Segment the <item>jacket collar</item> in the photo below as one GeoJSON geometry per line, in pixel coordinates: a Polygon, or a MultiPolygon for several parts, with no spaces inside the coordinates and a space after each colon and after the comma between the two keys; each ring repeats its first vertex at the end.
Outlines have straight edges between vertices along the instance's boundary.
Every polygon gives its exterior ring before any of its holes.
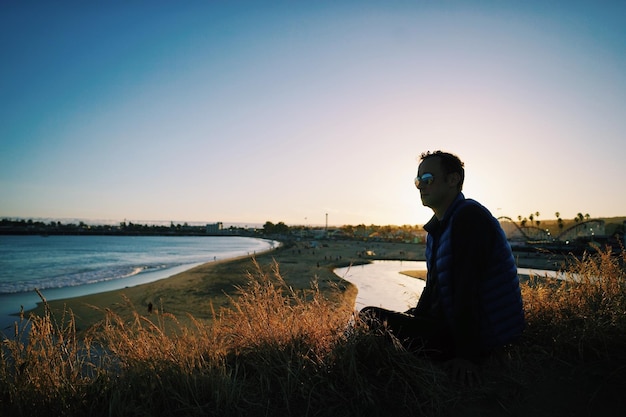
{"type": "Polygon", "coordinates": [[[435,232],[446,224],[452,216],[452,215],[463,201],[465,200],[464,194],[460,191],[459,193],[450,205],[446,210],[442,219],[440,221],[434,214],[429,222],[424,225],[424,229],[429,233],[435,232]]]}

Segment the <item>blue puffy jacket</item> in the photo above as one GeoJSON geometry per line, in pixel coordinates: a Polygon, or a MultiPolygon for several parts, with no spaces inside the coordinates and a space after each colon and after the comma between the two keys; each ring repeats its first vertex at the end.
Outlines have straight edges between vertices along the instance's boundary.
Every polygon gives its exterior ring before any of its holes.
{"type": "Polygon", "coordinates": [[[520,336],[524,327],[524,313],[516,266],[510,246],[500,225],[487,209],[474,200],[466,199],[461,192],[440,221],[435,216],[425,227],[428,233],[426,252],[428,271],[427,285],[416,310],[442,320],[447,324],[452,338],[456,344],[459,356],[472,357],[512,342],[520,336]]]}

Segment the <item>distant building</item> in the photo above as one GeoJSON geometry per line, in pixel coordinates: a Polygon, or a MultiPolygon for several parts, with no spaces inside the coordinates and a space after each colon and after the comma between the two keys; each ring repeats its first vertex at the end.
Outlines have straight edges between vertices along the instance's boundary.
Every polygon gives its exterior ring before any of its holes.
{"type": "Polygon", "coordinates": [[[218,223],[208,224],[206,226],[206,233],[209,234],[218,234],[222,233],[223,227],[223,223],[221,222],[216,222],[218,223]]]}

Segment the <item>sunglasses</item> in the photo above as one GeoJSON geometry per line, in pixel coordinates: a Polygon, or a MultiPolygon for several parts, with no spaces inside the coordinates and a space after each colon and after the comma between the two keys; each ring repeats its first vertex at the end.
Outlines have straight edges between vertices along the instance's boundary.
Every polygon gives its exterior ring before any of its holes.
{"type": "Polygon", "coordinates": [[[431,185],[433,182],[435,178],[431,173],[425,173],[420,176],[415,177],[415,186],[419,188],[419,185],[431,185]]]}

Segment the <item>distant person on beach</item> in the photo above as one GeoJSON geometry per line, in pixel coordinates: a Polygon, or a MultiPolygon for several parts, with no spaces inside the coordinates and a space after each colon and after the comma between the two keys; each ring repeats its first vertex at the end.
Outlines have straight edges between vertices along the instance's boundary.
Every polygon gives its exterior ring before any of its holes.
{"type": "Polygon", "coordinates": [[[426,285],[416,307],[404,312],[396,312],[377,307],[365,307],[359,314],[370,326],[384,326],[410,350],[422,352],[434,359],[444,361],[455,380],[471,384],[478,382],[478,366],[493,350],[511,343],[521,335],[524,325],[523,305],[515,261],[504,233],[498,222],[485,207],[463,195],[464,164],[456,155],[437,151],[422,154],[415,184],[420,193],[422,204],[432,209],[435,214],[423,228],[428,232],[426,248],[427,276],[426,285]]]}

